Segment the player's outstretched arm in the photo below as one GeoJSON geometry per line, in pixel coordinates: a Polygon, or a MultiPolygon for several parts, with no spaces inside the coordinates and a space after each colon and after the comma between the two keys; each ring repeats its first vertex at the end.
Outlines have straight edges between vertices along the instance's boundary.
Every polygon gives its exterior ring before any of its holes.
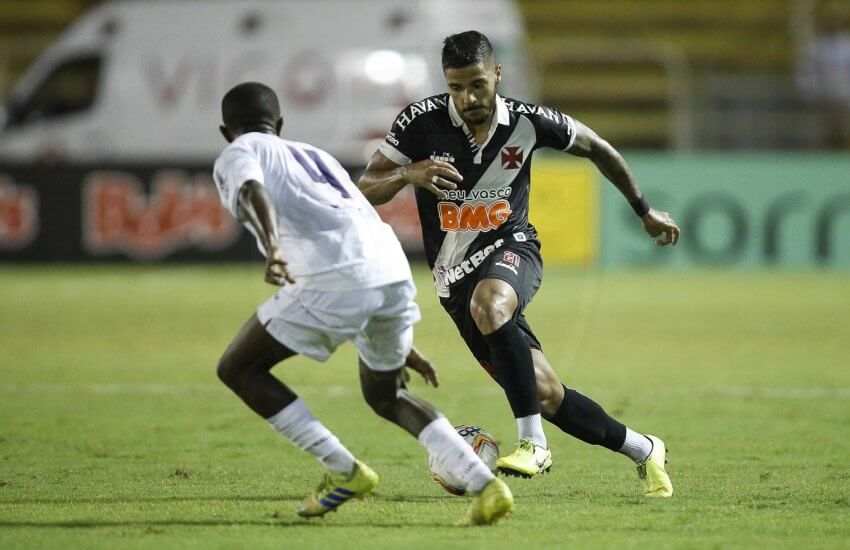
{"type": "Polygon", "coordinates": [[[405,185],[409,184],[426,189],[441,198],[445,196],[443,189],[451,190],[456,189],[456,182],[460,182],[463,178],[453,166],[446,162],[429,159],[400,166],[377,150],[372,157],[365,171],[358,181],[358,187],[370,203],[377,205],[386,203],[394,197],[405,185]]]}
{"type": "Polygon", "coordinates": [[[282,287],[287,282],[291,283],[295,282],[287,269],[287,264],[284,260],[279,245],[277,219],[275,208],[271,198],[263,185],[256,180],[249,180],[243,184],[239,192],[237,203],[238,212],[241,218],[245,220],[252,226],[259,238],[266,252],[267,260],[266,264],[265,277],[266,282],[282,287]]]}
{"type": "Polygon", "coordinates": [[[621,154],[605,140],[601,138],[592,130],[580,122],[574,120],[576,136],[573,144],[569,150],[570,154],[590,159],[608,180],[615,185],[628,201],[642,221],[646,232],[653,237],[660,237],[663,232],[665,237],[656,239],[656,243],[663,246],[670,244],[675,245],[678,240],[680,232],[679,228],[667,212],[662,212],[651,208],[643,197],[637,182],[621,154]]]}

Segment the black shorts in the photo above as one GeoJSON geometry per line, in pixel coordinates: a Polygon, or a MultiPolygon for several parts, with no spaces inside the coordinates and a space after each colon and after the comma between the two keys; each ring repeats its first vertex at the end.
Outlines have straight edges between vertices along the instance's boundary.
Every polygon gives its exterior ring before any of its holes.
{"type": "Polygon", "coordinates": [[[493,252],[470,277],[457,286],[451,288],[449,297],[440,299],[441,304],[451,317],[469,349],[482,366],[493,376],[489,349],[470,312],[470,305],[473,293],[478,282],[484,279],[498,279],[506,282],[516,291],[518,298],[518,306],[512,317],[526,338],[531,348],[541,350],[541,344],[534,334],[523,313],[542,283],[542,261],[539,244],[535,241],[525,242],[510,242],[493,252]]]}

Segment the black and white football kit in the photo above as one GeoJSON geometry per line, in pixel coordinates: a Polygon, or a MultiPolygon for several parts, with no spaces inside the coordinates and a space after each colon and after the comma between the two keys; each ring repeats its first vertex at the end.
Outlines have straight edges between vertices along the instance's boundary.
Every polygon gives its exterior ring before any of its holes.
{"type": "Polygon", "coordinates": [[[505,281],[515,289],[519,302],[514,318],[532,348],[540,349],[540,344],[523,315],[523,311],[540,286],[542,278],[542,262],[537,232],[528,219],[531,159],[535,150],[544,147],[568,151],[575,138],[575,123],[570,117],[556,110],[497,95],[495,114],[485,143],[480,148],[460,116],[450,94],[440,94],[409,105],[399,115],[379,148],[381,153],[399,165],[431,158],[451,163],[463,177],[456,190],[446,191],[448,198],[442,199],[424,189],[417,188],[415,193],[427,260],[433,274],[437,293],[476,359],[492,374],[489,350],[469,311],[470,300],[477,282],[488,277],[505,281]]]}
{"type": "MultiPolygon", "coordinates": [[[[543,412],[539,404],[533,360],[530,348],[541,348],[522,313],[538,289],[542,279],[542,263],[537,232],[529,222],[530,165],[534,151],[543,147],[569,151],[576,139],[576,121],[556,110],[497,95],[495,113],[486,141],[480,148],[448,94],[440,94],[409,105],[400,113],[379,149],[383,155],[400,165],[430,158],[451,163],[464,178],[444,200],[419,187],[415,192],[427,258],[434,277],[437,293],[474,356],[504,389],[520,431],[520,440],[528,439],[526,428],[519,426],[543,412]],[[488,335],[482,335],[470,314],[470,302],[478,280],[497,278],[513,286],[519,299],[513,319],[488,335]]],[[[639,476],[647,480],[646,466],[654,464],[658,481],[654,489],[645,481],[647,495],[671,496],[673,490],[663,466],[665,452],[663,442],[640,435],[608,415],[598,403],[563,384],[563,399],[555,412],[549,411],[545,419],[575,438],[627,455],[638,464],[639,476]]]]}

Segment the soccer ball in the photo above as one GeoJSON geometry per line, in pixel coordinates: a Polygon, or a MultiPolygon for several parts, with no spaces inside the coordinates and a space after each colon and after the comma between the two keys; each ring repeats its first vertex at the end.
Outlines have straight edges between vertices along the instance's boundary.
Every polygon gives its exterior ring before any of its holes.
{"type": "MultiPolygon", "coordinates": [[[[491,471],[495,472],[497,459],[499,458],[499,447],[494,437],[484,429],[473,425],[459,425],[454,427],[491,471]]],[[[465,483],[448,472],[441,464],[436,464],[432,457],[429,461],[430,471],[435,482],[448,492],[454,495],[463,495],[466,491],[465,483]]]]}

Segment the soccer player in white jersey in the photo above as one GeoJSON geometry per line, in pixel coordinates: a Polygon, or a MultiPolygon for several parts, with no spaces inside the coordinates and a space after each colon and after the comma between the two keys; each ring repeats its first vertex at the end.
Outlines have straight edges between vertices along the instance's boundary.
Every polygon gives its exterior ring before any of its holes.
{"type": "Polygon", "coordinates": [[[437,385],[436,373],[428,361],[412,347],[413,326],[420,318],[409,266],[397,238],[330,154],[310,145],[279,138],[283,122],[276,93],[260,83],[243,83],[230,90],[222,99],[223,135],[230,143],[214,164],[214,178],[224,205],[255,237],[266,258],[265,281],[283,287],[248,319],[221,357],[217,370],[219,378],[251,408],[292,443],[317,458],[326,470],[322,483],[298,508],[299,516],[321,516],[351,499],[374,491],[379,476],[356,457],[310,412],[305,402],[269,371],[280,361],[299,354],[324,362],[342,342],[352,341],[360,353],[359,367],[363,396],[376,413],[416,436],[432,458],[465,482],[467,491],[474,496],[465,521],[472,524],[492,524],[513,510],[513,498],[507,486],[495,477],[437,409],[409,392],[404,383],[403,367],[418,371],[430,384],[437,385]]]}

